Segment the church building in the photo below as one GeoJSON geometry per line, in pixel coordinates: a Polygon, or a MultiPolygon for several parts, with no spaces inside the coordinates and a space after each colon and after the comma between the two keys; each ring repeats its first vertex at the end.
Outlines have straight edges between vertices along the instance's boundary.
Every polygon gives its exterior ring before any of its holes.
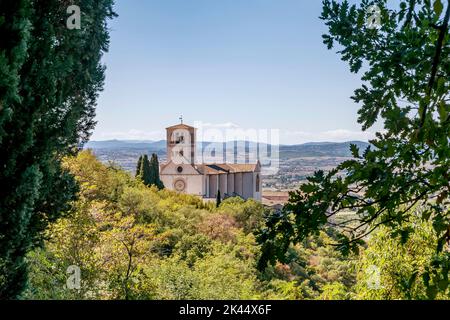
{"type": "Polygon", "coordinates": [[[252,164],[247,163],[243,164],[219,163],[208,164],[202,163],[196,163],[196,153],[197,149],[196,132],[196,128],[186,125],[182,123],[180,124],[166,128],[167,136],[167,161],[160,166],[160,178],[166,188],[182,193],[190,194],[200,196],[203,198],[216,198],[219,190],[222,198],[237,196],[247,199],[252,198],[261,202],[262,187],[261,176],[261,166],[259,162],[252,164]]]}

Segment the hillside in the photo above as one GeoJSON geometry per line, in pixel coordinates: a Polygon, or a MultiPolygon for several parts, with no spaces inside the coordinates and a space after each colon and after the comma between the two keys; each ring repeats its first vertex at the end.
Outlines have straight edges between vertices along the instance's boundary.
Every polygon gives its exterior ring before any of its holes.
{"type": "MultiPolygon", "coordinates": [[[[435,253],[431,223],[416,219],[410,223],[420,232],[407,240],[406,247],[400,246],[400,239],[395,239],[384,228],[373,234],[359,254],[351,253],[345,255],[330,244],[338,239],[334,228],[324,228],[321,232],[290,248],[286,261],[270,265],[263,271],[256,268],[262,249],[257,239],[266,229],[266,217],[274,212],[255,201],[236,198],[225,199],[218,208],[212,203],[205,203],[197,197],[146,186],[123,170],[100,163],[90,152],[85,151],[64,160],[64,168],[74,175],[80,187],[78,197],[64,217],[50,224],[45,236],[45,245],[28,253],[29,271],[29,283],[21,298],[42,300],[53,299],[131,299],[135,300],[190,299],[283,299],[390,299],[423,298],[425,289],[419,282],[411,291],[413,296],[403,293],[397,284],[407,278],[413,264],[422,269],[426,261],[435,253]],[[367,285],[370,275],[364,270],[367,265],[380,266],[386,286],[374,290],[367,285]],[[72,267],[79,268],[82,278],[79,291],[67,287],[67,270],[72,267]]],[[[449,299],[442,294],[436,298],[449,299]]]]}
{"type": "MultiPolygon", "coordinates": [[[[161,160],[164,160],[166,156],[166,140],[154,141],[141,141],[119,140],[109,140],[107,141],[90,141],[85,145],[85,149],[92,149],[94,153],[103,162],[113,161],[127,170],[132,171],[140,154],[147,154],[156,153],[161,160]]],[[[350,148],[350,144],[353,143],[359,146],[361,150],[365,149],[369,144],[365,142],[357,141],[338,143],[330,142],[308,143],[296,145],[279,145],[280,160],[284,161],[296,158],[315,157],[351,157],[350,148]]],[[[266,148],[274,150],[274,146],[261,144],[260,149],[265,150],[266,148]]],[[[209,142],[203,142],[203,144],[198,146],[198,150],[212,144],[209,142]]],[[[249,149],[256,149],[256,143],[250,142],[247,147],[249,149]]],[[[228,149],[226,153],[231,154],[232,150],[228,149]]],[[[233,145],[233,141],[226,146],[233,145]]],[[[240,141],[239,145],[244,145],[240,141]]]]}
{"type": "Polygon", "coordinates": [[[224,200],[218,209],[213,203],[204,203],[197,197],[147,187],[124,171],[103,165],[89,152],[81,152],[77,157],[66,159],[65,166],[76,178],[80,185],[79,197],[66,217],[52,224],[47,233],[45,246],[30,253],[27,258],[30,264],[30,283],[23,297],[28,299],[243,299],[320,299],[324,293],[328,295],[327,284],[331,281],[339,281],[339,291],[332,294],[339,298],[352,288],[357,274],[353,271],[354,259],[321,244],[335,240],[334,233],[330,230],[309,239],[309,243],[291,249],[291,262],[269,266],[265,272],[257,271],[256,264],[261,250],[254,236],[263,225],[267,209],[257,201],[232,198],[224,200]],[[83,279],[81,290],[65,290],[67,267],[74,265],[80,268],[83,279]]]}
{"type": "MultiPolygon", "coordinates": [[[[295,145],[280,145],[279,148],[281,158],[286,159],[302,157],[351,157],[350,144],[355,144],[362,149],[366,148],[370,144],[360,141],[350,141],[348,142],[312,142],[295,145]]],[[[152,141],[118,140],[108,140],[106,141],[90,141],[85,145],[85,149],[100,150],[104,152],[108,150],[112,152],[117,152],[124,149],[144,151],[148,153],[156,153],[161,155],[165,155],[166,140],[152,141]]],[[[257,144],[253,142],[249,142],[248,148],[253,149],[257,144]]],[[[210,145],[212,142],[203,142],[203,147],[210,145]]],[[[243,142],[229,142],[225,145],[229,145],[235,143],[243,144],[243,142]]],[[[260,144],[261,148],[266,148],[266,144],[260,144]]],[[[268,145],[268,148],[274,148],[274,146],[268,145]]]]}

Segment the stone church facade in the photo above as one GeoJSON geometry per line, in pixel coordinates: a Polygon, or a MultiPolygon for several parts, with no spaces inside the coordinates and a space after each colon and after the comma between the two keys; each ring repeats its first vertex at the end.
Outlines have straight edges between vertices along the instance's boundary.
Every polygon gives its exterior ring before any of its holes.
{"type": "Polygon", "coordinates": [[[196,151],[197,146],[196,135],[196,128],[181,123],[177,125],[166,128],[167,138],[167,162],[160,165],[160,177],[166,188],[182,193],[190,194],[200,196],[204,198],[216,198],[219,190],[222,198],[237,196],[247,199],[252,198],[261,202],[262,189],[261,172],[261,166],[259,162],[252,164],[235,164],[225,163],[215,164],[196,163],[196,151]]]}

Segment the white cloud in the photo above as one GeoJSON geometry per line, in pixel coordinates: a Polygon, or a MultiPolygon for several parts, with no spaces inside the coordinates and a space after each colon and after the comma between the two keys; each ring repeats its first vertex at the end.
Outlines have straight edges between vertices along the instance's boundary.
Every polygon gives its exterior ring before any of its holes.
{"type": "MultiPolygon", "coordinates": [[[[120,140],[162,140],[166,139],[165,130],[155,131],[146,131],[135,129],[131,129],[127,131],[103,132],[95,132],[90,140],[111,140],[115,139],[120,140]]],[[[198,128],[200,127],[207,129],[215,129],[224,130],[228,129],[239,128],[239,126],[235,124],[230,122],[222,123],[206,123],[198,121],[191,125],[198,128]]]]}
{"type": "Polygon", "coordinates": [[[375,137],[375,133],[368,131],[353,131],[345,129],[336,129],[332,130],[319,132],[292,131],[286,131],[282,132],[282,143],[288,143],[286,144],[294,143],[317,142],[341,142],[350,141],[354,140],[367,141],[375,137]]]}
{"type": "MultiPolygon", "coordinates": [[[[356,140],[363,141],[367,141],[375,137],[375,132],[367,131],[355,131],[344,129],[337,129],[333,130],[323,131],[317,132],[299,131],[279,130],[279,140],[281,144],[298,144],[310,142],[343,142],[356,140]]],[[[158,131],[146,131],[134,129],[131,129],[127,131],[105,132],[95,133],[94,134],[91,140],[110,140],[114,139],[121,140],[163,140],[166,138],[164,130],[158,131]]],[[[222,130],[243,129],[234,123],[229,122],[225,123],[203,123],[197,122],[193,125],[207,130],[210,129],[222,130]]],[[[262,140],[258,142],[267,142],[262,140]]],[[[207,141],[212,141],[211,139],[207,141]]]]}
{"type": "Polygon", "coordinates": [[[213,128],[227,129],[230,128],[241,128],[236,124],[231,122],[221,123],[212,123],[197,121],[195,121],[193,125],[193,126],[197,128],[201,127],[210,129],[213,128]]]}

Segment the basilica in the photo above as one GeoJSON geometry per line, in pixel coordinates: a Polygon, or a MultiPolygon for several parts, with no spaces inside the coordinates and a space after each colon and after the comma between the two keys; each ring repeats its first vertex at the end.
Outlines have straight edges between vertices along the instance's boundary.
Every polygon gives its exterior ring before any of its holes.
{"type": "Polygon", "coordinates": [[[167,138],[167,161],[160,166],[160,177],[166,188],[182,193],[190,194],[199,196],[203,198],[216,198],[219,191],[222,198],[237,196],[247,199],[251,198],[256,200],[261,201],[262,188],[261,175],[261,166],[259,162],[253,163],[196,163],[197,142],[196,139],[196,128],[182,123],[166,128],[167,138]]]}

